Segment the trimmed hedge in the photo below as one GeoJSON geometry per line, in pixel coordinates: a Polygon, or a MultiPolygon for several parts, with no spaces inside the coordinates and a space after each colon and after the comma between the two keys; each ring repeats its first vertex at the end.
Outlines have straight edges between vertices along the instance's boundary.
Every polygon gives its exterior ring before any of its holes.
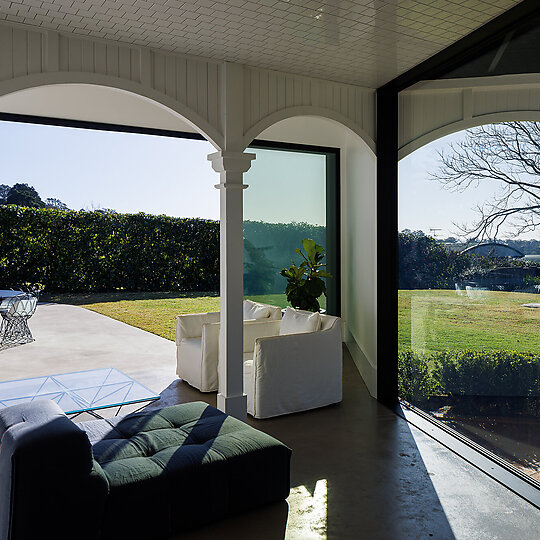
{"type": "Polygon", "coordinates": [[[435,358],[435,376],[444,392],[451,395],[513,396],[540,396],[540,354],[529,352],[497,351],[478,351],[464,350],[450,353],[449,352],[439,353],[435,358]]]}
{"type": "Polygon", "coordinates": [[[244,255],[244,289],[247,294],[279,294],[285,291],[287,284],[287,280],[279,274],[283,267],[289,267],[293,259],[299,265],[302,259],[296,253],[296,249],[302,245],[302,239],[311,238],[317,243],[326,246],[326,227],[301,222],[283,223],[270,223],[259,221],[244,221],[244,228],[245,248],[244,255]]]}
{"type": "Polygon", "coordinates": [[[0,206],[0,281],[2,288],[18,286],[23,283],[43,284],[49,292],[80,292],[126,290],[132,291],[195,290],[216,291],[219,285],[219,223],[211,220],[174,218],[144,214],[125,214],[31,208],[15,206],[0,206]]]}
{"type": "Polygon", "coordinates": [[[460,351],[447,351],[423,355],[408,351],[399,353],[398,360],[399,371],[398,378],[400,396],[407,401],[420,402],[436,395],[471,396],[505,396],[536,397],[540,396],[540,354],[531,352],[495,351],[479,351],[464,350],[460,351]]]}
{"type": "Polygon", "coordinates": [[[436,380],[432,373],[428,363],[425,359],[412,351],[399,353],[398,360],[398,377],[399,393],[400,397],[408,401],[412,402],[424,399],[437,394],[439,388],[436,380]]]}
{"type": "MultiPolygon", "coordinates": [[[[34,208],[0,204],[0,288],[18,287],[24,284],[41,284],[49,292],[110,292],[118,290],[137,291],[217,291],[219,287],[219,222],[212,220],[175,218],[162,215],[106,213],[97,211],[65,211],[49,208],[34,208]]],[[[325,244],[325,228],[304,223],[273,223],[245,221],[244,234],[251,251],[246,252],[244,276],[247,288],[251,294],[283,293],[287,281],[278,274],[281,268],[289,265],[302,238],[312,238],[319,243],[325,244]]]]}

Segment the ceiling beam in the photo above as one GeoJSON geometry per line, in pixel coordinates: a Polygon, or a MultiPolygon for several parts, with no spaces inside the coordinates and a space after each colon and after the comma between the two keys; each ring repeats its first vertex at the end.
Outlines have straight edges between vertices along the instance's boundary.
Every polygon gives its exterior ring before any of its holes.
{"type": "Polygon", "coordinates": [[[530,23],[531,19],[540,17],[540,2],[536,0],[525,0],[520,3],[431,57],[385,84],[376,90],[391,91],[398,92],[422,80],[430,80],[435,79],[464,63],[464,61],[474,59],[492,47],[503,42],[508,33],[517,29],[524,24],[530,23]]]}

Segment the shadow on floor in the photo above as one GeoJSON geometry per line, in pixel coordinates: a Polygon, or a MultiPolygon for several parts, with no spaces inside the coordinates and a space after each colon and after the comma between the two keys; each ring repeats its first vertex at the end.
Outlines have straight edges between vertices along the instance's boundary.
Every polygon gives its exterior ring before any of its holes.
{"type": "MultiPolygon", "coordinates": [[[[342,403],[313,411],[264,420],[247,419],[249,424],[281,440],[293,450],[291,469],[291,494],[286,505],[276,505],[221,521],[180,537],[192,539],[220,538],[249,539],[316,538],[417,539],[424,538],[453,539],[454,535],[408,424],[370,397],[350,357],[346,357],[344,364],[344,399],[342,403]]],[[[178,379],[161,392],[162,398],[147,408],[153,408],[188,401],[204,401],[215,406],[216,394],[199,392],[178,379]]],[[[221,495],[209,492],[208,497],[221,495]]]]}

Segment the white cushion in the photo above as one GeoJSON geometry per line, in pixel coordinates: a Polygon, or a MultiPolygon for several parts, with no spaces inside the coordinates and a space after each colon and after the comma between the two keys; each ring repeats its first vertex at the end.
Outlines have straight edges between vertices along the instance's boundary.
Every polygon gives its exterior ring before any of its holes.
{"type": "Polygon", "coordinates": [[[287,307],[284,315],[281,321],[279,333],[281,335],[314,332],[319,330],[321,322],[320,314],[316,312],[314,313],[305,312],[296,310],[290,307],[287,307]]]}
{"type": "Polygon", "coordinates": [[[243,320],[257,320],[264,319],[269,317],[271,312],[271,308],[258,303],[254,302],[250,300],[244,300],[243,305],[243,320]]]}

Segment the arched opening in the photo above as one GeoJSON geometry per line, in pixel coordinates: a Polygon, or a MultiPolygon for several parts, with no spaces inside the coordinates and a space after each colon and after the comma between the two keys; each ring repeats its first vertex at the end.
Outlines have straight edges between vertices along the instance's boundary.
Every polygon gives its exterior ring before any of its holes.
{"type": "MultiPolygon", "coordinates": [[[[357,134],[347,127],[331,119],[304,115],[281,120],[257,135],[258,140],[336,149],[339,155],[339,212],[336,223],[340,234],[339,246],[331,246],[339,256],[341,313],[344,331],[344,340],[371,393],[376,395],[376,267],[376,244],[375,203],[376,197],[375,156],[369,145],[357,134]]],[[[293,201],[300,206],[306,203],[306,199],[297,194],[293,201]]],[[[249,175],[257,173],[255,162],[245,182],[250,184],[249,175]]],[[[247,193],[251,187],[246,192],[246,207],[249,212],[250,200],[247,193]]]]}
{"type": "Polygon", "coordinates": [[[172,384],[175,371],[175,316],[180,313],[219,310],[219,194],[214,188],[217,179],[206,158],[216,147],[200,135],[204,130],[171,108],[133,92],[104,86],[75,83],[26,88],[0,97],[3,162],[2,185],[27,184],[36,189],[30,200],[15,199],[16,193],[2,192],[2,239],[1,289],[46,285],[50,303],[40,305],[29,322],[37,341],[3,352],[2,380],[114,367],[150,387],[153,395],[172,384]]]}
{"type": "Polygon", "coordinates": [[[540,464],[538,460],[540,418],[538,414],[540,355],[538,328],[540,321],[540,187],[538,172],[538,146],[540,139],[540,122],[508,118],[504,122],[483,124],[447,135],[415,150],[401,160],[399,170],[399,389],[401,398],[440,420],[533,478],[538,479],[540,464]]]}
{"type": "Polygon", "coordinates": [[[171,109],[143,96],[117,88],[94,84],[67,83],[31,87],[0,96],[0,111],[6,113],[91,122],[106,123],[116,125],[149,128],[172,131],[198,133],[204,136],[202,131],[197,129],[180,115],[171,109]]]}
{"type": "Polygon", "coordinates": [[[14,110],[26,110],[24,114],[41,115],[48,111],[58,114],[60,118],[80,119],[88,121],[88,116],[109,118],[106,123],[112,123],[111,118],[126,118],[128,126],[147,125],[163,129],[159,124],[164,121],[170,125],[182,127],[190,126],[185,130],[199,133],[217,149],[221,148],[224,139],[218,129],[186,105],[162,93],[141,84],[115,77],[90,73],[59,73],[36,74],[8,80],[0,83],[0,99],[5,100],[5,107],[14,110]]]}
{"type": "Polygon", "coordinates": [[[398,154],[400,160],[406,157],[411,153],[431,143],[450,135],[472,128],[488,124],[510,121],[540,121],[540,111],[530,110],[517,110],[515,111],[504,111],[481,115],[477,115],[471,118],[461,119],[455,122],[447,124],[431,131],[415,139],[400,147],[398,154]]]}

